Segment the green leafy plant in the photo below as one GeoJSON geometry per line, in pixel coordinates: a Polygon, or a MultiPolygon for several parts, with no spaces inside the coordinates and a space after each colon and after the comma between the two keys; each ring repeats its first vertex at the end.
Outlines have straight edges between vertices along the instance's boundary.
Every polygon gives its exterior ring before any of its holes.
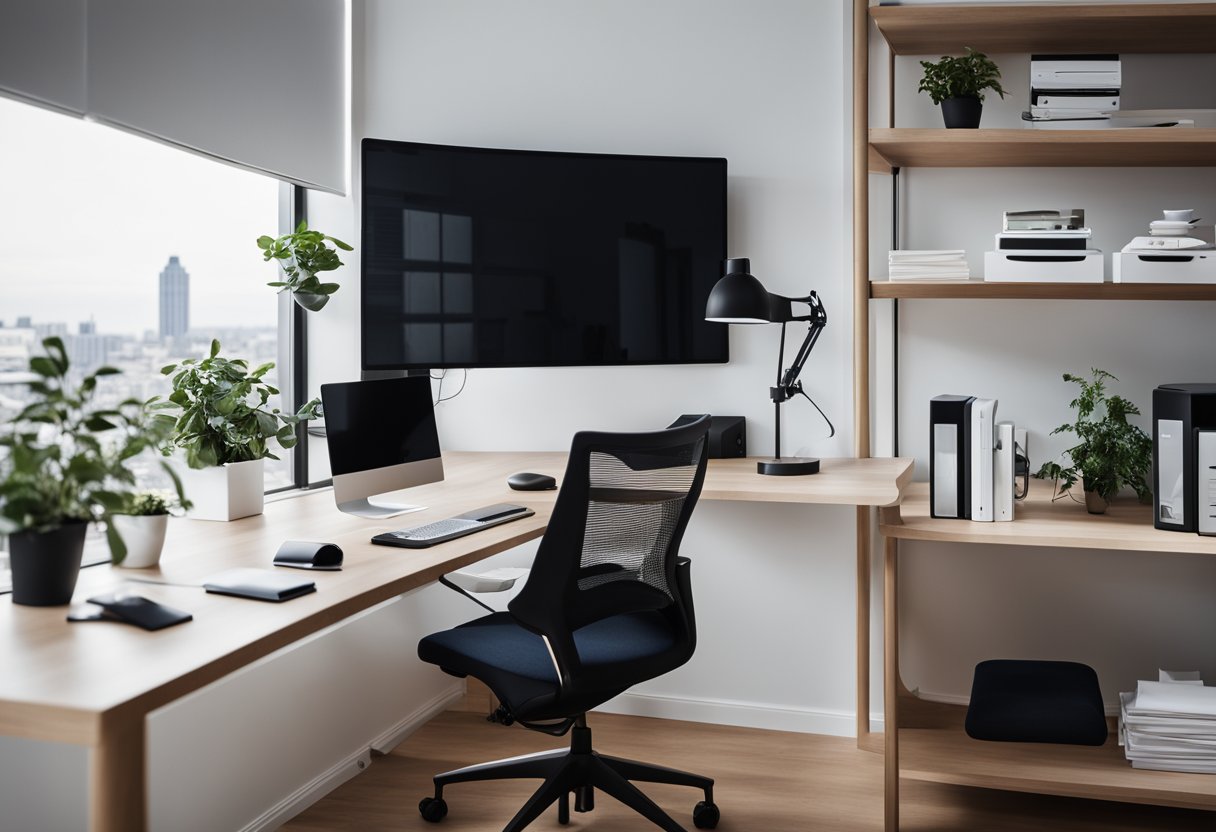
{"type": "Polygon", "coordinates": [[[335,270],[343,265],[336,250],[353,251],[351,246],[333,237],[314,230],[309,230],[305,221],[301,221],[294,232],[277,238],[262,236],[257,239],[257,245],[263,252],[264,260],[277,260],[285,276],[285,280],[271,282],[267,285],[291,292],[296,302],[309,311],[318,311],[326,305],[330,296],[340,288],[338,283],[320,281],[319,273],[335,270]],[[336,247],[331,249],[326,242],[336,247]]]}
{"type": "MultiPolygon", "coordinates": [[[[182,501],[176,501],[169,495],[162,491],[152,490],[134,491],[130,496],[124,509],[123,514],[135,516],[157,516],[169,514],[172,509],[182,501]]],[[[189,508],[188,503],[183,508],[189,508]]]]}
{"type": "Polygon", "coordinates": [[[190,359],[161,368],[162,375],[172,375],[173,390],[166,402],[155,398],[150,406],[159,411],[172,411],[176,413],[172,434],[161,447],[166,456],[178,448],[184,451],[186,463],[195,469],[266,458],[277,459],[269,445],[271,439],[287,450],[296,444],[295,427],[299,422],[319,417],[319,399],[308,402],[295,414],[285,414],[268,404],[270,397],[280,391],[262,380],[274,364],[270,361],[249,372],[247,360],[220,357],[221,342],[213,339],[208,358],[190,359]]]}
{"type": "Polygon", "coordinates": [[[983,53],[974,51],[967,46],[965,56],[958,57],[944,56],[938,62],[920,61],[925,73],[919,84],[918,91],[928,93],[935,105],[947,99],[971,97],[984,101],[984,90],[991,89],[1003,98],[1005,93],[999,82],[1000,72],[996,64],[983,53]]]}
{"type": "MultiPolygon", "coordinates": [[[[113,367],[101,367],[72,388],[68,382],[69,360],[61,338],[51,337],[41,342],[46,354],[30,358],[30,371],[40,377],[27,385],[36,397],[13,418],[0,442],[4,457],[0,462],[0,532],[48,532],[70,523],[103,520],[126,509],[135,477],[128,464],[132,458],[157,445],[167,436],[173,420],[150,413],[145,404],[131,398],[110,409],[93,406],[99,378],[120,373],[113,367]]],[[[122,560],[127,551],[118,533],[107,523],[107,536],[115,563],[122,560]]],[[[181,485],[175,473],[165,466],[182,500],[181,485]]]]}
{"type": "Polygon", "coordinates": [[[1076,412],[1076,420],[1052,430],[1052,434],[1071,433],[1077,436],[1079,443],[1065,452],[1072,463],[1066,467],[1056,462],[1045,463],[1035,475],[1040,478],[1054,480],[1060,492],[1070,489],[1079,479],[1083,479],[1085,490],[1095,492],[1105,500],[1112,500],[1124,486],[1132,486],[1141,501],[1152,499],[1148,479],[1152,461],[1152,442],[1142,429],[1128,422],[1128,416],[1140,415],[1140,410],[1123,396],[1106,396],[1106,382],[1118,379],[1104,370],[1091,369],[1091,379],[1064,373],[1063,380],[1080,386],[1080,394],[1069,404],[1076,412]]]}

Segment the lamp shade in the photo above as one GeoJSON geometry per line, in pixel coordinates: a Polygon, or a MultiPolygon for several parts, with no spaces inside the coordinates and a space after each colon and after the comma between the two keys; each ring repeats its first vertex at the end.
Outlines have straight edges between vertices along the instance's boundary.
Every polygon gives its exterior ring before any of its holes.
{"type": "Polygon", "coordinates": [[[715,284],[708,298],[705,317],[708,322],[756,324],[770,322],[769,294],[759,280],[749,273],[750,263],[748,258],[732,258],[724,261],[724,276],[715,284]]]}

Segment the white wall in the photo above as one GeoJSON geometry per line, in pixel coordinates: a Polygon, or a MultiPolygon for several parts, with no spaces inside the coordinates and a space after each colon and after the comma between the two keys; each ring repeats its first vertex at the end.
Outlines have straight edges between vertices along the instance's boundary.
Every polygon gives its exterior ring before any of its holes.
{"type": "MultiPolygon", "coordinates": [[[[835,439],[805,400],[785,405],[783,449],[827,456],[851,453],[850,304],[845,184],[848,179],[844,3],[606,0],[580,3],[540,0],[521,5],[472,0],[439,3],[370,1],[355,4],[353,147],[362,136],[475,146],[649,154],[725,156],[729,164],[729,252],[752,258],[754,271],[772,292],[790,295],[817,289],[831,321],[805,371],[806,388],[838,425],[835,439]]],[[[694,557],[694,583],[704,632],[692,665],[640,689],[623,707],[654,710],[676,699],[687,716],[849,734],[853,699],[853,512],[849,509],[718,505],[695,514],[684,552],[694,557]],[[785,655],[791,633],[804,640],[806,663],[792,669],[785,655]]],[[[776,327],[734,327],[729,365],[693,366],[474,370],[462,395],[437,410],[444,449],[565,449],[577,429],[654,429],[689,411],[746,416],[752,454],[771,451],[773,414],[767,396],[778,348],[776,327]]],[[[322,315],[311,317],[311,383],[357,378],[358,252],[348,257],[344,286],[322,315]]],[[[309,207],[313,227],[357,241],[358,177],[356,158],[353,201],[314,194],[309,207]]],[[[505,557],[526,561],[528,549],[505,557]]]]}
{"type": "MultiPolygon", "coordinates": [[[[1096,668],[1109,706],[1116,694],[1162,667],[1200,668],[1209,681],[1216,680],[1216,645],[1210,637],[1216,622],[1216,563],[1210,558],[1062,550],[906,543],[904,567],[904,675],[907,685],[950,699],[967,696],[975,662],[996,657],[1067,659],[1087,662],[1096,668]]],[[[1120,377],[1115,389],[1142,407],[1141,427],[1149,426],[1152,387],[1166,382],[1212,380],[1209,344],[1213,306],[1208,303],[1043,301],[994,302],[950,300],[900,302],[900,454],[917,456],[918,479],[926,478],[928,397],[942,393],[962,393],[999,398],[998,418],[1029,428],[1033,467],[1066,449],[1069,436],[1048,437],[1050,430],[1067,421],[1074,388],[1060,379],[1062,372],[1085,373],[1098,366],[1120,377]]],[[[1168,207],[1195,207],[1199,216],[1216,221],[1216,172],[1209,168],[1160,169],[1039,169],[905,170],[901,175],[902,248],[966,248],[974,275],[983,274],[983,252],[991,249],[1005,209],[1085,207],[1098,249],[1116,251],[1168,207]]],[[[1214,56],[1156,56],[1124,55],[1124,108],[1216,107],[1216,90],[1197,79],[1213,77],[1214,56]],[[1191,79],[1189,84],[1168,84],[1169,77],[1191,79]]],[[[1009,95],[1004,102],[990,94],[985,104],[983,127],[1016,127],[1028,98],[1028,57],[996,55],[1009,95]]],[[[914,88],[921,71],[914,57],[897,59],[897,126],[940,126],[940,112],[914,88]]],[[[871,177],[874,187],[889,188],[888,177],[871,177]]],[[[1059,511],[1084,510],[1060,504],[1059,511]]]]}

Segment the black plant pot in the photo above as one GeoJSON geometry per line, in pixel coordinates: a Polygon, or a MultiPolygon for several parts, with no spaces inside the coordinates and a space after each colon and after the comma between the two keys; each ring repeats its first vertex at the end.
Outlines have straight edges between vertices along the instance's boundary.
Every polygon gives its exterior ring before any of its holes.
{"type": "Polygon", "coordinates": [[[982,110],[982,102],[976,97],[947,98],[940,103],[946,128],[979,128],[982,110]]]}
{"type": "Polygon", "coordinates": [[[9,542],[13,603],[35,606],[56,606],[70,603],[79,576],[87,522],[71,522],[49,532],[24,531],[10,535],[9,542]]]}

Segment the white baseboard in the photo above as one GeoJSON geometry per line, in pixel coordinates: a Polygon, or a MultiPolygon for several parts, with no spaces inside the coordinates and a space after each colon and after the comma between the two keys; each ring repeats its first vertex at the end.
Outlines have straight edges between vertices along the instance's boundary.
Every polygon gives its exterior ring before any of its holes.
{"type": "Polygon", "coordinates": [[[259,832],[277,829],[293,817],[302,812],[336,788],[365,770],[371,763],[371,752],[367,749],[363,749],[344,759],[269,809],[245,827],[241,832],[259,832]]]}
{"type": "Polygon", "coordinates": [[[339,786],[361,773],[371,764],[373,753],[386,754],[432,718],[465,694],[465,682],[454,680],[452,684],[442,692],[416,709],[391,728],[373,739],[368,746],[345,758],[301,787],[247,825],[241,832],[259,832],[276,829],[324,797],[339,786]]]}
{"type": "Polygon", "coordinates": [[[417,708],[396,725],[372,740],[370,747],[372,752],[383,755],[389,753],[415,731],[466,694],[466,681],[453,679],[452,683],[445,690],[417,708]]]}
{"type": "MultiPolygon", "coordinates": [[[[849,737],[856,736],[854,712],[818,710],[791,706],[729,700],[678,697],[656,694],[625,693],[596,709],[605,712],[743,727],[849,737]]],[[[882,731],[883,719],[881,714],[871,714],[871,729],[882,731]]]]}

